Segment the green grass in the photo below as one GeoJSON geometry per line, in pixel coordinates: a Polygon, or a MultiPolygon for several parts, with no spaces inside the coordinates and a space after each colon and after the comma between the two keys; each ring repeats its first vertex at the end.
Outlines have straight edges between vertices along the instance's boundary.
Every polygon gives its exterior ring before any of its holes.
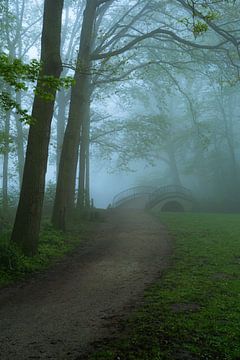
{"type": "Polygon", "coordinates": [[[48,224],[44,224],[40,237],[39,250],[37,255],[31,258],[24,256],[18,248],[13,244],[9,244],[10,230],[0,236],[0,287],[2,287],[12,283],[18,280],[23,279],[31,275],[32,273],[40,271],[47,268],[66,254],[71,251],[79,245],[86,230],[84,226],[87,224],[80,226],[73,232],[63,233],[55,230],[48,224]]]}
{"type": "Polygon", "coordinates": [[[174,214],[165,214],[156,215],[168,228],[174,240],[174,251],[171,265],[162,278],[146,292],[144,305],[133,314],[128,321],[123,324],[124,329],[118,339],[101,346],[99,350],[93,354],[89,355],[88,359],[95,360],[129,360],[196,359],[217,360],[240,359],[240,215],[210,214],[186,214],[182,213],[174,214]]]}

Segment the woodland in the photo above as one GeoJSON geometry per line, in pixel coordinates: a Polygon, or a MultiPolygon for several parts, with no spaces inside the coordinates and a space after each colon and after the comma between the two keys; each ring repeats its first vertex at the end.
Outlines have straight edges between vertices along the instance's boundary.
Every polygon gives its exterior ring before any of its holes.
{"type": "MultiPolygon", "coordinates": [[[[137,162],[144,170],[146,165],[153,169],[163,183],[183,184],[192,189],[203,207],[223,211],[239,211],[239,205],[239,53],[239,21],[240,9],[238,1],[193,0],[93,0],[89,1],[79,0],[31,0],[2,0],[0,4],[1,28],[0,80],[1,84],[0,102],[1,110],[0,146],[1,156],[1,217],[3,222],[8,213],[16,210],[11,233],[11,242],[18,245],[27,256],[32,256],[38,252],[39,235],[44,203],[50,203],[50,220],[54,229],[65,231],[74,212],[80,214],[91,207],[90,165],[100,161],[107,168],[118,171],[130,171],[137,162]],[[46,171],[51,168],[51,179],[46,182],[46,171]]],[[[145,175],[153,183],[156,178],[145,175]]]]}
{"type": "Polygon", "coordinates": [[[0,0],[0,360],[49,359],[96,360],[240,360],[240,310],[239,305],[240,283],[240,135],[240,0],[0,0]],[[175,195],[178,208],[171,208],[175,195]]]}

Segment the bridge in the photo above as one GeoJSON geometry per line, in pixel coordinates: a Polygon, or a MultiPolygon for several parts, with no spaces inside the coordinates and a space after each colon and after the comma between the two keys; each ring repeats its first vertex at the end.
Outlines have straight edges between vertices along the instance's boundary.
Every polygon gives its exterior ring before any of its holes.
{"type": "Polygon", "coordinates": [[[155,187],[147,186],[136,186],[138,187],[133,187],[123,191],[116,195],[113,199],[112,203],[112,207],[116,208],[117,207],[121,207],[140,208],[145,208],[146,204],[149,199],[150,194],[154,192],[156,189],[155,187]]]}
{"type": "Polygon", "coordinates": [[[182,186],[176,185],[168,185],[157,188],[155,187],[145,186],[141,186],[133,187],[121,192],[114,197],[112,203],[112,207],[116,208],[149,209],[155,208],[161,211],[191,211],[193,206],[193,199],[192,192],[188,189],[182,186]]]}

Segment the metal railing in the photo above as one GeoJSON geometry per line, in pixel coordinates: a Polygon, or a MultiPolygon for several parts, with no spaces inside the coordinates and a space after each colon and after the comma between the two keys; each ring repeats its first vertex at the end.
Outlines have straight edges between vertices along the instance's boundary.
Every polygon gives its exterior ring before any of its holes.
{"type": "Polygon", "coordinates": [[[112,207],[117,207],[126,202],[137,198],[143,196],[148,196],[148,199],[146,203],[146,208],[151,208],[158,204],[162,200],[166,198],[170,198],[176,196],[192,201],[193,199],[192,192],[188,189],[182,186],[178,185],[169,185],[163,186],[158,188],[149,186],[139,186],[130,188],[121,192],[114,197],[112,203],[112,207]]]}
{"type": "Polygon", "coordinates": [[[146,208],[151,208],[158,204],[158,203],[166,198],[176,197],[182,198],[186,200],[191,201],[193,200],[193,198],[191,190],[179,185],[169,185],[167,186],[163,186],[157,189],[150,194],[148,202],[146,204],[146,208]]]}
{"type": "Polygon", "coordinates": [[[123,191],[118,194],[113,198],[112,203],[112,207],[117,207],[127,201],[132,200],[145,195],[149,196],[152,192],[156,190],[156,188],[155,187],[147,186],[136,186],[138,187],[133,187],[123,191]]]}

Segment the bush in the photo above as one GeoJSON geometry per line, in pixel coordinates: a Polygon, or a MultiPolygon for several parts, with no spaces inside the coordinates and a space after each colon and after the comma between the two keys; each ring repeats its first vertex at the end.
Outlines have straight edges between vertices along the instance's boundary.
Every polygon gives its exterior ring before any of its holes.
{"type": "Polygon", "coordinates": [[[8,284],[15,281],[17,279],[21,279],[34,272],[42,270],[48,267],[48,266],[68,252],[72,250],[80,243],[81,239],[78,231],[75,235],[68,233],[67,235],[53,229],[50,224],[46,224],[41,232],[38,253],[37,255],[31,258],[25,256],[17,246],[17,245],[9,242],[10,236],[9,231],[0,236],[0,286],[8,284]]]}
{"type": "Polygon", "coordinates": [[[13,271],[11,270],[18,271],[16,272],[21,271],[22,266],[22,262],[23,256],[20,251],[15,244],[10,243],[7,236],[5,235],[6,236],[2,236],[0,243],[0,270],[5,271],[13,271]]]}

